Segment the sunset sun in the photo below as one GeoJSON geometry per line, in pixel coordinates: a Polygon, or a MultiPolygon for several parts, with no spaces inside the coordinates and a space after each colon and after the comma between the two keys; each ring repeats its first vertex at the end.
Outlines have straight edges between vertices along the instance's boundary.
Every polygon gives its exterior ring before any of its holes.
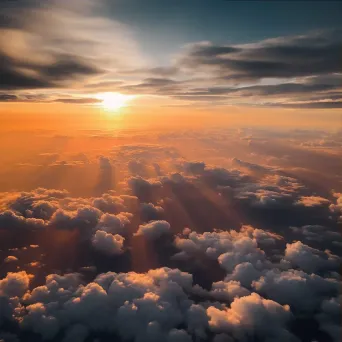
{"type": "Polygon", "coordinates": [[[126,95],[119,93],[114,93],[108,92],[106,93],[102,93],[97,95],[97,98],[102,101],[100,104],[105,110],[112,111],[117,111],[122,108],[126,106],[127,104],[133,97],[132,95],[126,95]]]}

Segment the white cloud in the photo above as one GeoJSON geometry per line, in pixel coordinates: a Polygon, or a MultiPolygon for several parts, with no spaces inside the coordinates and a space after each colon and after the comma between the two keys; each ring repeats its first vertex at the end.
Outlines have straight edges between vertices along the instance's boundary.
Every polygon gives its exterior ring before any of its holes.
{"type": "Polygon", "coordinates": [[[121,235],[108,233],[102,230],[97,230],[93,237],[92,238],[92,244],[94,248],[106,254],[111,255],[121,254],[123,253],[124,241],[125,240],[121,235]]]}
{"type": "Polygon", "coordinates": [[[1,280],[0,281],[0,294],[4,295],[8,297],[14,297],[18,296],[19,297],[23,296],[26,291],[27,291],[29,286],[30,280],[32,277],[32,275],[28,274],[24,271],[20,271],[22,272],[9,272],[5,278],[1,280]]]}
{"type": "Polygon", "coordinates": [[[268,271],[257,280],[253,282],[253,288],[259,293],[282,304],[288,304],[298,312],[310,313],[319,307],[321,301],[337,294],[339,285],[337,281],[334,279],[323,278],[315,274],[308,274],[302,271],[296,270],[281,271],[276,269],[268,271]]]}
{"type": "Polygon", "coordinates": [[[125,226],[129,224],[130,222],[127,216],[121,214],[117,215],[109,214],[107,213],[102,215],[95,228],[97,230],[102,230],[109,233],[113,234],[117,234],[124,235],[126,232],[125,226]]]}
{"type": "Polygon", "coordinates": [[[207,232],[200,234],[193,232],[190,233],[187,238],[181,238],[177,237],[175,240],[175,246],[182,251],[191,256],[195,256],[198,253],[204,253],[210,258],[217,259],[221,266],[228,272],[232,272],[235,266],[244,262],[249,262],[255,265],[265,263],[265,252],[258,247],[258,241],[261,244],[267,241],[272,241],[279,238],[276,234],[272,234],[261,230],[254,230],[251,226],[242,227],[240,233],[234,230],[218,232],[207,232]]]}
{"type": "Polygon", "coordinates": [[[236,340],[245,340],[248,336],[253,335],[260,339],[277,339],[277,341],[296,341],[296,339],[286,328],[286,324],[291,318],[290,310],[288,306],[283,306],[274,301],[265,299],[261,297],[256,293],[252,293],[251,295],[235,299],[230,308],[218,309],[212,306],[207,309],[207,313],[210,318],[209,323],[210,328],[216,332],[230,333],[236,340]]]}
{"type": "Polygon", "coordinates": [[[293,267],[297,267],[305,272],[312,273],[316,273],[322,271],[337,270],[340,264],[340,258],[337,256],[332,254],[328,251],[320,251],[302,243],[303,242],[298,241],[291,244],[286,245],[284,260],[289,261],[293,267]]]}
{"type": "Polygon", "coordinates": [[[154,240],[169,232],[170,228],[170,224],[166,221],[160,220],[158,221],[152,221],[146,224],[142,225],[139,226],[138,230],[135,235],[139,236],[143,236],[150,240],[154,240]]]}

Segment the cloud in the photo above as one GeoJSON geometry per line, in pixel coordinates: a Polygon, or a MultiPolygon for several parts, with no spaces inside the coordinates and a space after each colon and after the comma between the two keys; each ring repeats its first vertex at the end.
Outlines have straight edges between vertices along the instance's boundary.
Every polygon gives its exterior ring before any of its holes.
{"type": "Polygon", "coordinates": [[[303,108],[322,109],[337,108],[341,108],[342,106],[342,102],[340,101],[322,101],[320,102],[294,102],[274,104],[269,103],[265,103],[263,104],[265,107],[270,106],[275,106],[287,108],[303,108]]]}
{"type": "Polygon", "coordinates": [[[107,18],[103,15],[103,4],[96,3],[86,0],[79,0],[73,7],[69,4],[52,1],[42,7],[35,1],[28,4],[24,2],[16,3],[15,11],[9,5],[1,8],[1,18],[7,18],[1,24],[1,47],[0,51],[1,67],[1,89],[7,90],[61,88],[74,87],[73,83],[75,80],[79,81],[113,71],[115,67],[129,65],[134,59],[137,65],[141,65],[137,58],[140,54],[136,45],[127,28],[123,24],[107,18]],[[132,52],[129,58],[121,56],[124,50],[132,52]],[[108,32],[113,32],[109,36],[108,32]]]}
{"type": "Polygon", "coordinates": [[[92,244],[94,248],[100,251],[109,255],[115,255],[123,253],[124,238],[121,235],[108,233],[102,230],[101,230],[96,231],[96,232],[92,238],[92,244]]]}
{"type": "Polygon", "coordinates": [[[65,335],[69,335],[75,324],[79,324],[94,332],[115,332],[122,338],[135,338],[139,337],[141,341],[150,341],[155,339],[173,341],[178,337],[183,341],[188,341],[189,337],[186,331],[175,329],[184,319],[190,303],[183,289],[190,289],[192,285],[192,276],[176,269],[161,268],[142,274],[133,272],[117,274],[112,272],[98,275],[94,281],[85,285],[80,285],[77,275],[68,275],[64,276],[51,275],[46,280],[46,285],[35,289],[24,298],[31,304],[26,306],[26,311],[20,322],[21,327],[32,330],[46,338],[53,338],[62,328],[68,328],[65,335]],[[57,305],[49,305],[53,300],[57,305]]]}
{"type": "MultiPolygon", "coordinates": [[[[340,277],[341,235],[337,227],[340,214],[339,194],[331,195],[329,185],[322,190],[304,177],[297,179],[281,167],[268,167],[269,152],[280,148],[274,139],[288,141],[280,152],[288,157],[275,160],[287,166],[296,158],[305,163],[300,142],[331,137],[326,132],[301,130],[285,132],[246,129],[239,131],[222,129],[206,132],[193,131],[167,134],[160,133],[160,139],[153,136],[153,140],[192,144],[195,139],[206,145],[193,161],[180,158],[178,150],[161,145],[135,144],[104,151],[98,159],[98,150],[79,156],[58,155],[58,159],[77,160],[96,171],[112,170],[115,160],[116,173],[120,174],[116,189],[106,193],[78,195],[71,191],[39,188],[31,191],[0,193],[1,248],[3,257],[13,254],[19,258],[18,263],[3,264],[4,269],[14,271],[18,264],[24,270],[38,273],[29,286],[25,285],[24,275],[10,275],[15,286],[7,286],[10,277],[2,273],[0,307],[2,328],[10,321],[12,331],[21,337],[25,332],[38,334],[45,338],[71,340],[103,337],[141,341],[208,340],[219,341],[274,340],[295,341],[294,335],[300,339],[328,339],[337,335],[340,316],[337,312],[340,277]],[[147,165],[156,171],[144,177],[131,177],[128,163],[133,160],[140,161],[135,166],[147,165]],[[236,142],[236,149],[227,157],[227,142],[236,142]],[[159,243],[147,243],[133,235],[136,230],[138,235],[159,243]],[[250,151],[245,157],[239,156],[242,146],[250,151]],[[40,269],[32,269],[32,261],[43,263],[40,269]],[[255,144],[248,145],[241,137],[255,140],[255,144]],[[239,157],[232,169],[231,160],[234,155],[239,157]],[[253,148],[262,146],[263,155],[253,148]],[[153,163],[160,165],[158,175],[153,163]],[[304,329],[308,322],[314,329],[304,329]],[[78,271],[83,274],[60,274],[78,271]],[[42,274],[49,276],[43,282],[42,274]],[[306,206],[297,202],[311,203],[306,206]],[[42,229],[36,229],[34,222],[42,229]]],[[[339,159],[332,153],[325,157],[327,162],[339,159]]],[[[321,156],[321,152],[314,152],[315,164],[321,156]]],[[[322,172],[330,175],[331,170],[325,166],[322,172]]],[[[146,134],[138,138],[145,142],[146,134]]],[[[127,139],[123,133],[119,139],[127,139]]]]}
{"type": "Polygon", "coordinates": [[[93,104],[100,103],[101,101],[101,100],[94,98],[59,98],[53,101],[56,102],[65,103],[78,104],[93,104]]]}
{"type": "Polygon", "coordinates": [[[317,310],[322,300],[336,295],[338,291],[338,283],[335,279],[323,278],[315,274],[308,274],[299,270],[280,271],[275,269],[266,272],[260,279],[253,282],[253,288],[259,293],[281,304],[286,304],[290,305],[292,310],[299,312],[308,314],[317,310]]]}
{"type": "Polygon", "coordinates": [[[22,216],[17,215],[17,214],[10,210],[6,210],[8,211],[1,212],[0,215],[0,228],[5,229],[15,230],[16,229],[26,229],[30,230],[43,229],[45,228],[45,224],[44,220],[40,219],[32,218],[26,218],[22,216]]]}
{"type": "Polygon", "coordinates": [[[37,65],[33,63],[24,63],[17,58],[10,57],[4,54],[4,52],[0,51],[0,59],[2,60],[0,72],[3,81],[2,81],[0,89],[8,90],[21,89],[31,89],[61,87],[60,81],[69,80],[69,81],[80,76],[95,75],[101,73],[100,69],[98,69],[90,64],[81,60],[79,57],[73,56],[53,55],[52,57],[56,61],[50,65],[37,65]],[[30,70],[32,74],[37,76],[32,76],[28,75],[24,72],[16,71],[24,68],[30,70]]]}
{"type": "Polygon", "coordinates": [[[16,95],[12,94],[0,94],[0,101],[3,102],[9,102],[18,100],[18,97],[16,95]]]}
{"type": "Polygon", "coordinates": [[[146,224],[142,225],[139,226],[138,230],[135,235],[138,236],[143,236],[150,240],[154,240],[159,238],[160,237],[164,234],[168,233],[170,229],[170,224],[165,221],[162,220],[158,221],[152,221],[146,224]]]}
{"type": "Polygon", "coordinates": [[[232,160],[232,164],[244,169],[246,169],[252,172],[259,172],[266,173],[272,171],[272,169],[268,167],[267,167],[257,164],[250,163],[236,158],[233,158],[232,160]]]}
{"type": "Polygon", "coordinates": [[[247,296],[251,293],[248,290],[241,286],[241,284],[237,281],[221,281],[219,282],[213,283],[211,291],[209,293],[212,297],[213,298],[222,301],[226,301],[233,302],[235,298],[247,296]]]}
{"type": "Polygon", "coordinates": [[[32,275],[28,274],[24,271],[20,271],[22,272],[15,272],[17,273],[9,272],[5,278],[0,280],[0,294],[9,297],[14,297],[18,296],[19,297],[23,296],[28,289],[29,287],[30,280],[32,277],[32,275]]]}
{"type": "Polygon", "coordinates": [[[213,71],[219,77],[233,80],[253,80],[268,77],[273,77],[277,78],[290,77],[309,76],[339,72],[338,50],[341,48],[340,44],[341,30],[332,30],[330,31],[314,32],[306,35],[283,37],[269,39],[252,44],[241,44],[237,46],[229,46],[225,45],[217,46],[210,44],[197,43],[189,47],[185,54],[180,60],[180,65],[190,68],[194,68],[203,67],[213,71]],[[305,63],[309,58],[312,63],[305,63]]]}
{"type": "Polygon", "coordinates": [[[207,310],[207,314],[210,318],[209,323],[210,328],[216,332],[225,332],[233,335],[234,339],[241,340],[247,338],[247,336],[252,334],[261,339],[270,339],[275,338],[281,341],[298,341],[286,328],[286,324],[291,318],[290,310],[288,306],[282,306],[276,302],[262,298],[258,294],[254,293],[250,295],[235,299],[230,308],[221,310],[211,306],[207,310]]]}
{"type": "Polygon", "coordinates": [[[63,229],[73,229],[77,227],[82,228],[90,228],[96,226],[97,223],[102,214],[101,211],[89,205],[80,206],[76,211],[71,211],[67,210],[59,209],[53,214],[50,221],[50,225],[63,229]]]}
{"type": "Polygon", "coordinates": [[[8,256],[4,259],[4,263],[8,263],[15,262],[19,260],[17,257],[13,256],[8,256]]]}
{"type": "Polygon", "coordinates": [[[127,215],[122,214],[116,215],[106,213],[102,215],[95,228],[95,230],[100,230],[113,234],[118,234],[122,235],[126,234],[126,227],[130,222],[128,217],[126,216],[130,216],[127,212],[127,215]]]}
{"type": "Polygon", "coordinates": [[[100,100],[81,94],[103,91],[112,91],[168,97],[171,102],[181,100],[197,106],[209,104],[213,106],[244,105],[267,107],[330,109],[341,107],[340,71],[339,56],[341,33],[339,29],[310,32],[301,35],[272,38],[253,43],[237,44],[221,44],[210,42],[197,42],[187,45],[163,66],[153,66],[141,52],[131,29],[110,17],[105,2],[79,0],[73,5],[52,1],[42,7],[37,1],[16,3],[15,12],[11,6],[4,6],[0,13],[2,20],[1,24],[0,75],[2,79],[0,101],[16,102],[21,101],[54,102],[80,104],[96,104],[100,100]],[[31,89],[38,93],[27,96],[26,92],[31,89]],[[76,94],[70,96],[70,89],[76,94]]]}
{"type": "Polygon", "coordinates": [[[339,231],[336,231],[328,227],[317,225],[308,225],[300,227],[289,227],[295,234],[299,236],[300,239],[304,239],[308,243],[318,241],[316,242],[334,243],[341,242],[342,236],[339,231]]]}
{"type": "Polygon", "coordinates": [[[101,196],[94,199],[93,198],[92,204],[94,207],[106,213],[116,214],[120,212],[127,211],[128,211],[130,207],[136,207],[137,197],[125,195],[121,196],[115,196],[108,193],[106,193],[101,195],[101,196]]]}
{"type": "Polygon", "coordinates": [[[162,207],[153,205],[152,203],[142,203],[141,206],[141,216],[143,220],[147,222],[152,220],[156,220],[160,219],[164,212],[164,210],[162,207]]]}
{"type": "Polygon", "coordinates": [[[339,341],[341,334],[342,330],[340,325],[341,307],[341,296],[338,297],[324,300],[321,305],[321,312],[316,315],[316,319],[319,323],[321,331],[325,331],[333,340],[335,342],[339,341]]]}
{"type": "Polygon", "coordinates": [[[122,90],[131,92],[136,93],[144,93],[151,94],[156,93],[160,95],[167,95],[174,92],[182,90],[181,89],[182,82],[167,78],[163,78],[159,77],[160,78],[147,78],[142,80],[142,82],[136,84],[123,86],[121,88],[122,90]]]}
{"type": "Polygon", "coordinates": [[[338,270],[340,263],[340,258],[337,256],[332,254],[328,251],[323,252],[308,246],[299,241],[291,244],[287,244],[286,246],[284,259],[290,262],[294,268],[298,267],[300,269],[308,273],[317,273],[321,271],[338,270]]]}
{"type": "Polygon", "coordinates": [[[254,227],[243,227],[240,232],[234,230],[218,232],[207,232],[200,234],[193,232],[190,233],[187,238],[181,238],[177,237],[175,240],[175,246],[180,250],[191,256],[196,257],[197,254],[201,253],[212,259],[217,259],[222,268],[226,270],[228,273],[232,272],[237,265],[247,262],[257,267],[261,266],[266,260],[264,251],[257,246],[262,245],[269,244],[269,240],[274,242],[279,239],[279,236],[258,229],[254,231],[254,227]]]}
{"type": "Polygon", "coordinates": [[[141,200],[149,199],[150,196],[156,191],[161,188],[162,185],[160,181],[156,180],[147,180],[141,177],[132,177],[128,180],[128,184],[132,191],[133,195],[135,195],[141,200]]]}
{"type": "Polygon", "coordinates": [[[331,204],[329,207],[330,211],[332,212],[341,214],[340,218],[342,221],[342,194],[340,193],[335,193],[334,196],[336,199],[336,204],[331,204]]]}
{"type": "Polygon", "coordinates": [[[247,288],[250,288],[253,281],[259,279],[262,273],[263,269],[259,267],[253,265],[249,262],[244,262],[235,266],[235,267],[232,273],[228,275],[225,279],[227,281],[237,281],[243,286],[247,288]]]}
{"type": "Polygon", "coordinates": [[[297,204],[299,205],[303,205],[308,207],[312,207],[326,205],[330,204],[330,201],[322,197],[318,196],[303,196],[298,200],[297,204]]]}
{"type": "Polygon", "coordinates": [[[87,327],[81,324],[76,324],[72,326],[66,331],[64,339],[63,338],[62,342],[83,342],[87,338],[89,331],[87,327]]]}
{"type": "Polygon", "coordinates": [[[232,104],[241,105],[290,107],[295,108],[337,108],[341,106],[340,100],[342,96],[340,84],[341,76],[339,68],[338,52],[341,48],[341,29],[310,32],[303,35],[272,38],[253,43],[234,45],[216,45],[210,42],[196,42],[185,47],[175,63],[181,70],[185,70],[188,77],[187,81],[177,88],[169,89],[169,95],[177,99],[192,101],[220,101],[222,105],[232,104]],[[315,96],[321,97],[315,100],[315,96]],[[310,59],[310,63],[305,62],[310,59]],[[191,74],[193,79],[189,78],[191,74]]]}

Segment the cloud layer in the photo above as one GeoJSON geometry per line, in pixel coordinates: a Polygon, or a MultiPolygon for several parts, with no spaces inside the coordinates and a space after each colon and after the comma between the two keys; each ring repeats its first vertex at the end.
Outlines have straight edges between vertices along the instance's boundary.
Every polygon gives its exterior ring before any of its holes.
{"type": "MultiPolygon", "coordinates": [[[[286,134],[247,129],[208,131],[204,133],[180,132],[161,135],[158,144],[141,143],[117,145],[94,155],[89,152],[62,157],[58,154],[40,152],[38,159],[56,172],[81,168],[85,173],[90,168],[96,170],[95,184],[90,195],[77,195],[71,191],[42,187],[27,191],[10,191],[1,193],[0,208],[1,259],[0,272],[0,323],[6,339],[15,338],[25,342],[33,336],[36,340],[85,341],[89,338],[143,341],[267,341],[276,339],[280,341],[304,341],[310,340],[338,341],[340,314],[339,292],[342,237],[338,227],[341,214],[339,193],[316,188],[303,177],[295,177],[296,153],[302,149],[319,157],[321,148],[337,152],[336,146],[317,144],[317,139],[333,140],[333,136],[325,132],[292,131],[293,143],[286,134]],[[194,138],[208,149],[206,161],[184,159],[176,146],[178,140],[181,146],[192,143],[194,138]],[[288,143],[287,158],[276,158],[266,152],[268,139],[274,147],[282,134],[288,143]],[[237,142],[231,156],[226,148],[227,138],[237,142]],[[257,155],[236,153],[243,147],[257,155]],[[297,150],[290,150],[292,144],[297,145],[297,150]],[[165,145],[172,140],[173,145],[165,145]]],[[[334,169],[336,155],[330,154],[323,170],[315,169],[319,173],[334,169]]],[[[310,159],[298,158],[303,163],[310,163],[310,159]]],[[[112,140],[106,135],[105,144],[112,140]]],[[[96,139],[104,137],[97,132],[96,139]]],[[[204,155],[205,151],[195,149],[204,155]]]]}

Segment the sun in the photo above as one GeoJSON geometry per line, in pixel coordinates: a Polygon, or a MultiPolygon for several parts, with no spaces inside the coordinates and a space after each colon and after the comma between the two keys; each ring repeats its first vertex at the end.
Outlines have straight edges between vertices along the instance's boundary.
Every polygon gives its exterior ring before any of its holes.
{"type": "Polygon", "coordinates": [[[97,99],[101,100],[100,105],[105,109],[109,111],[116,111],[126,106],[127,104],[134,96],[130,95],[125,95],[120,93],[116,93],[109,92],[105,93],[101,93],[97,95],[97,99]]]}

